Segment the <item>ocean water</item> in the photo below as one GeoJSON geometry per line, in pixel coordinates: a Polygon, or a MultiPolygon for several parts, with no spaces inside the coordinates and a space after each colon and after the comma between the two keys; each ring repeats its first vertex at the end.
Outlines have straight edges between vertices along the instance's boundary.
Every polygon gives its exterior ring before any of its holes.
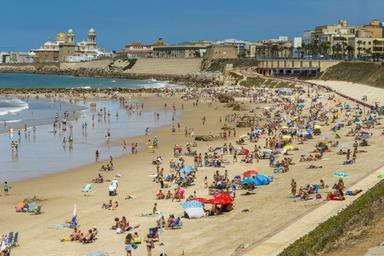
{"type": "Polygon", "coordinates": [[[38,74],[16,73],[0,73],[0,88],[86,88],[120,88],[152,88],[179,87],[181,86],[162,81],[158,81],[154,79],[146,80],[123,79],[105,78],[79,77],[71,76],[38,74]]]}
{"type": "MultiPolygon", "coordinates": [[[[106,108],[110,113],[110,117],[105,119],[103,117],[99,119],[97,113],[89,108],[68,104],[61,103],[61,111],[58,111],[60,107],[58,103],[49,103],[54,105],[50,111],[53,115],[52,120],[57,112],[62,117],[64,111],[70,108],[82,108],[71,122],[70,120],[67,126],[72,125],[72,136],[74,141],[72,149],[69,149],[69,144],[63,144],[63,138],[68,139],[70,133],[68,128],[65,132],[60,130],[56,133],[53,132],[53,124],[47,124],[39,125],[34,129],[31,127],[18,129],[14,129],[12,133],[7,132],[0,134],[0,182],[7,180],[8,181],[22,180],[62,171],[95,162],[95,150],[99,149],[101,159],[108,159],[110,155],[115,157],[130,153],[130,145],[128,145],[128,151],[123,151],[121,145],[114,145],[113,141],[118,141],[122,139],[145,134],[145,129],[149,128],[150,133],[155,129],[168,124],[172,123],[173,112],[160,112],[160,120],[155,120],[153,112],[142,112],[140,116],[138,112],[129,114],[117,101],[96,101],[97,109],[106,108]],[[110,146],[108,146],[106,136],[108,131],[112,133],[110,146]],[[12,142],[18,143],[18,152],[12,150],[12,142]],[[87,129],[83,130],[82,125],[87,122],[87,129]]],[[[23,115],[25,111],[35,111],[35,116],[39,111],[32,106],[41,106],[47,103],[42,101],[38,103],[31,104],[29,109],[18,112],[23,115]]],[[[174,117],[176,121],[180,113],[176,113],[174,117]]],[[[17,123],[25,123],[21,121],[17,123]]]]}
{"type": "MultiPolygon", "coordinates": [[[[66,170],[94,162],[96,148],[100,151],[100,159],[108,159],[110,155],[114,157],[130,153],[130,144],[127,151],[123,151],[122,146],[112,143],[108,146],[106,142],[106,135],[109,130],[112,134],[111,141],[118,141],[122,139],[145,134],[145,129],[149,128],[150,133],[155,129],[170,124],[179,117],[180,113],[160,111],[160,120],[155,120],[153,112],[140,111],[130,112],[122,107],[118,101],[112,100],[102,100],[82,102],[74,104],[68,102],[39,99],[31,97],[27,98],[19,98],[2,95],[0,99],[0,182],[22,180],[66,170]],[[56,115],[63,119],[64,112],[71,114],[67,124],[73,127],[64,131],[60,129],[54,134],[52,124],[56,115]],[[104,108],[110,113],[110,117],[98,117],[97,111],[104,108]],[[70,150],[68,143],[63,143],[64,136],[67,140],[70,134],[73,138],[73,146],[70,150]],[[96,110],[89,107],[91,103],[96,103],[96,110]],[[18,144],[18,151],[14,150],[14,144],[18,144]],[[81,128],[87,122],[87,129],[81,128]]],[[[99,79],[58,76],[31,75],[25,74],[0,74],[0,86],[5,87],[64,87],[68,88],[85,86],[107,88],[112,83],[110,79],[99,79]]],[[[131,88],[149,86],[168,86],[166,82],[129,80],[128,79],[117,80],[114,84],[131,88]]]]}

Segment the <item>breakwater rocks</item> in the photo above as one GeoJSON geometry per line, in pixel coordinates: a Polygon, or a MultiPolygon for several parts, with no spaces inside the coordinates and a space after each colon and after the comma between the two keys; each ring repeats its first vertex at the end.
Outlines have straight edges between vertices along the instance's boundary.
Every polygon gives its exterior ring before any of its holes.
{"type": "Polygon", "coordinates": [[[197,72],[189,74],[181,75],[156,74],[140,73],[134,73],[126,72],[122,69],[109,67],[101,68],[65,68],[67,69],[60,68],[59,64],[47,64],[43,65],[35,64],[30,64],[20,65],[15,64],[13,65],[0,65],[0,72],[7,73],[29,73],[40,74],[63,75],[69,75],[81,77],[117,78],[118,79],[133,79],[142,80],[153,79],[160,80],[182,85],[193,86],[202,86],[206,87],[222,85],[223,78],[220,73],[197,72]]]}

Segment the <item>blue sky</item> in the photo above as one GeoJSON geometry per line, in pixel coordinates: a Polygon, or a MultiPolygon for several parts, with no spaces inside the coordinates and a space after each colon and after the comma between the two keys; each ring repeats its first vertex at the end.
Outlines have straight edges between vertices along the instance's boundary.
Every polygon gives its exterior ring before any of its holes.
{"type": "Polygon", "coordinates": [[[268,38],[275,38],[280,35],[297,36],[302,35],[303,31],[319,25],[336,23],[338,19],[346,19],[352,24],[366,24],[374,17],[383,20],[384,0],[234,0],[138,0],[2,0],[0,4],[0,50],[27,50],[37,47],[46,40],[53,39],[56,33],[73,28],[77,36],[76,40],[85,39],[88,29],[92,27],[96,29],[98,43],[101,47],[112,50],[120,50],[127,42],[152,42],[158,37],[163,37],[167,43],[206,39],[212,40],[230,38],[253,40],[268,38]]]}

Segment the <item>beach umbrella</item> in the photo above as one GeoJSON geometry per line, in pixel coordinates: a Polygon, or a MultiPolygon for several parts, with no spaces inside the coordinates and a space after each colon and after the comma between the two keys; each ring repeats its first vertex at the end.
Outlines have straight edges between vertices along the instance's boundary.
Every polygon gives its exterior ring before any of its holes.
{"type": "Polygon", "coordinates": [[[288,129],[288,126],[282,126],[281,129],[288,129]]]}
{"type": "Polygon", "coordinates": [[[240,139],[245,139],[243,140],[248,139],[248,135],[243,134],[245,135],[240,136],[240,139]]]}
{"type": "Polygon", "coordinates": [[[313,134],[313,130],[311,129],[307,129],[307,132],[311,134],[312,132],[313,134]]]}
{"type": "Polygon", "coordinates": [[[285,140],[289,140],[293,137],[290,135],[285,135],[281,137],[283,138],[281,139],[285,140]]]}
{"type": "Polygon", "coordinates": [[[283,148],[283,149],[288,150],[295,150],[293,149],[297,148],[292,145],[288,144],[289,145],[285,145],[283,148]]]}
{"type": "Polygon", "coordinates": [[[241,182],[242,185],[250,184],[251,183],[255,183],[256,180],[253,178],[247,178],[242,181],[241,182]]]}
{"type": "Polygon", "coordinates": [[[193,208],[203,208],[203,204],[201,202],[194,200],[189,200],[191,201],[187,201],[183,203],[181,203],[181,205],[184,209],[193,208]]]}
{"type": "Polygon", "coordinates": [[[314,128],[315,129],[321,129],[323,127],[319,125],[315,125],[314,128]]]}
{"type": "Polygon", "coordinates": [[[342,123],[336,123],[335,126],[338,127],[343,127],[345,125],[342,123]]]}
{"type": "Polygon", "coordinates": [[[244,172],[243,171],[243,176],[246,177],[250,177],[259,173],[255,170],[248,170],[244,172]]]}
{"type": "Polygon", "coordinates": [[[221,193],[214,195],[212,202],[215,204],[219,204],[223,205],[227,204],[232,203],[234,202],[234,198],[229,194],[224,193],[221,193]]]}
{"type": "Polygon", "coordinates": [[[189,173],[193,171],[188,167],[185,167],[181,169],[178,171],[181,173],[189,173]]]}
{"type": "Polygon", "coordinates": [[[305,104],[303,103],[299,103],[298,102],[297,107],[302,108],[304,108],[305,104]]]}
{"type": "Polygon", "coordinates": [[[367,131],[361,131],[360,133],[364,135],[369,135],[369,132],[367,131]]]}

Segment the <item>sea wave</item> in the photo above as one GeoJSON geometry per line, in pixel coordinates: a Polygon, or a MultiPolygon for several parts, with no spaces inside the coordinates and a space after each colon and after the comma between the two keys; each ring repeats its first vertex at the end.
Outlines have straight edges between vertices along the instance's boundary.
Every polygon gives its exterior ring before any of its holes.
{"type": "Polygon", "coordinates": [[[13,114],[24,110],[29,108],[29,107],[28,103],[19,99],[13,98],[0,98],[0,116],[6,115],[9,114],[13,114]]]}
{"type": "Polygon", "coordinates": [[[154,79],[150,79],[152,80],[147,80],[147,83],[143,84],[140,84],[137,86],[142,87],[147,89],[152,88],[158,89],[163,88],[170,88],[177,89],[186,87],[183,85],[179,85],[170,83],[166,81],[158,81],[154,79]]]}

